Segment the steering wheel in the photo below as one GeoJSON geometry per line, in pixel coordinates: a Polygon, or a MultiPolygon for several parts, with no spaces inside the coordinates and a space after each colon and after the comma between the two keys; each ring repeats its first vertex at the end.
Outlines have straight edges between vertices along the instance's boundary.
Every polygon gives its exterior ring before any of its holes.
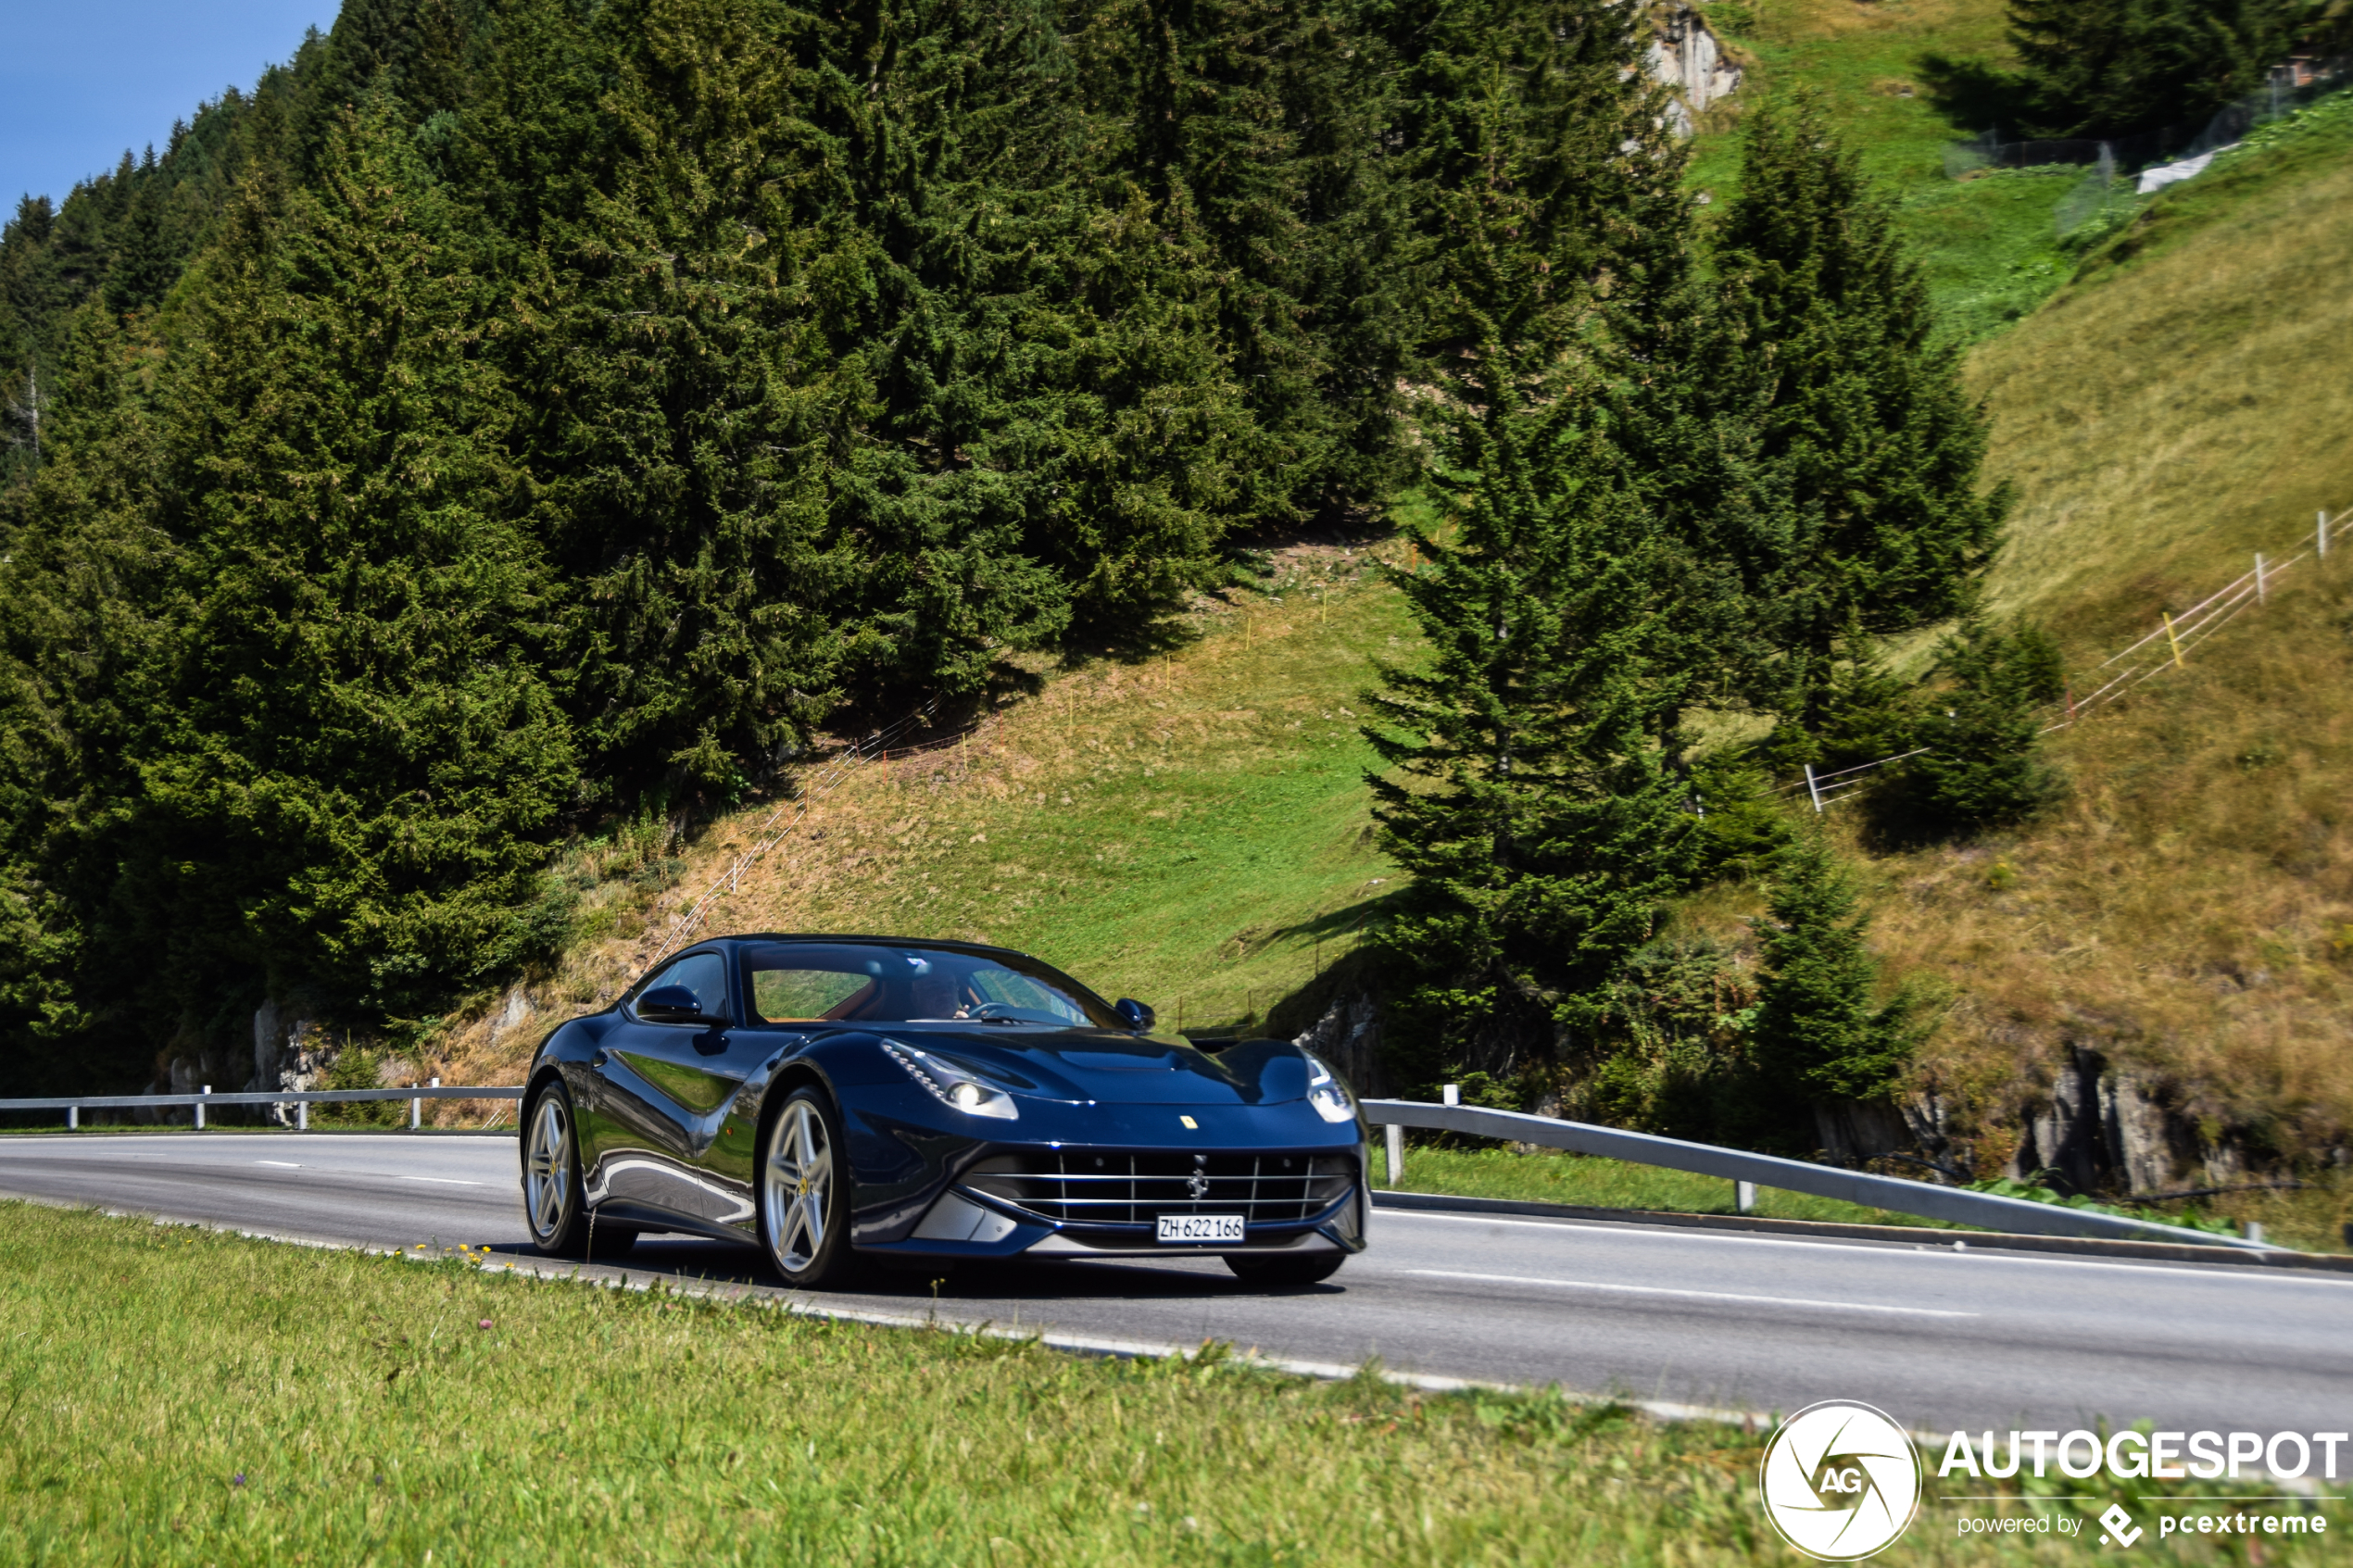
{"type": "Polygon", "coordinates": [[[966,1010],[965,1018],[978,1022],[1019,1022],[1020,1010],[1012,1004],[992,1001],[976,1004],[966,1010]]]}

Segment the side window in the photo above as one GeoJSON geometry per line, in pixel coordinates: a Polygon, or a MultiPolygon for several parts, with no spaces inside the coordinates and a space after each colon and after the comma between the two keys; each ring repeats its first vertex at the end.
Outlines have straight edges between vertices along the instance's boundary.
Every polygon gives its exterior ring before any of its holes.
{"type": "Polygon", "coordinates": [[[875,982],[866,974],[830,970],[801,968],[755,968],[750,972],[753,1010],[762,1022],[818,1022],[844,1016],[859,1002],[875,991],[875,982]]]}
{"type": "Polygon", "coordinates": [[[704,1013],[717,1017],[732,1017],[727,1002],[724,959],[718,953],[706,952],[690,955],[667,967],[650,980],[645,989],[669,985],[683,985],[694,992],[704,1013]]]}

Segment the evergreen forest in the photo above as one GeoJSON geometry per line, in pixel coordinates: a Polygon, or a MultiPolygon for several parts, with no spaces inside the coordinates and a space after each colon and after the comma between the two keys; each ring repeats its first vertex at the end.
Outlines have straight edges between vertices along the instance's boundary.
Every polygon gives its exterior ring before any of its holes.
{"type": "MultiPolygon", "coordinates": [[[[1400,585],[1428,645],[1386,668],[1371,724],[1384,841],[1413,879],[1387,927],[1400,1082],[1514,1069],[1602,1020],[1667,900],[1719,878],[1789,866],[1837,937],[1844,884],[1764,803],[1769,777],[1907,749],[1933,718],[1918,683],[1876,662],[1878,640],[1956,624],[1930,675],[1948,745],[1883,798],[1890,839],[1951,834],[2031,811],[2056,788],[2017,713],[2043,692],[2035,635],[1975,610],[2009,496],[1979,475],[1986,433],[1883,203],[1817,107],[1799,99],[1751,118],[1738,198],[1711,212],[1688,191],[1663,88],[1640,66],[1655,19],[1617,0],[901,0],[808,9],[772,0],[349,0],[333,30],[61,202],[28,196],[0,238],[0,1024],[6,1088],[136,1085],[161,1056],[238,1042],[269,999],[389,1039],[561,946],[570,914],[549,852],[598,822],[714,812],[784,789],[812,748],[933,703],[943,726],[1020,696],[1018,657],[1144,659],[1178,634],[1173,614],[1266,541],[1359,519],[1414,488],[1438,503],[1400,585]]],[[[1787,1073],[1827,1092],[1871,1094],[1904,1031],[1864,978],[1831,985],[1859,1022],[1787,1027],[1787,1073]]]]}

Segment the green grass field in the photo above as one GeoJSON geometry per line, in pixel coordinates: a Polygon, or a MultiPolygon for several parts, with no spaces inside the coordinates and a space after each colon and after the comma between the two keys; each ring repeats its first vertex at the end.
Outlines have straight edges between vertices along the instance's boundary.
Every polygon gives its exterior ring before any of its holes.
{"type": "MultiPolygon", "coordinates": [[[[1714,1422],[1667,1423],[1552,1394],[1422,1395],[1369,1376],[1323,1384],[1246,1367],[1214,1346],[1195,1360],[1090,1361],[1001,1339],[827,1323],[763,1307],[486,1273],[456,1260],[426,1264],[276,1245],[82,1212],[8,1204],[0,1235],[0,1562],[51,1564],[853,1564],[889,1568],[1097,1564],[1661,1564],[1683,1568],[1794,1561],[1769,1533],[1755,1498],[1761,1434],[1714,1422]]],[[[2098,1552],[2050,1537],[1952,1539],[1953,1507],[1931,1502],[1889,1562],[1942,1565],[2098,1552]]],[[[2135,1556],[2168,1563],[2240,1561],[2216,1537],[2159,1544],[2153,1534],[2135,1556]]],[[[1982,1511],[2097,1513],[2108,1498],[2052,1488],[1982,1511]]],[[[2276,1537],[2265,1561],[2322,1562],[2323,1543],[2276,1537]]]]}

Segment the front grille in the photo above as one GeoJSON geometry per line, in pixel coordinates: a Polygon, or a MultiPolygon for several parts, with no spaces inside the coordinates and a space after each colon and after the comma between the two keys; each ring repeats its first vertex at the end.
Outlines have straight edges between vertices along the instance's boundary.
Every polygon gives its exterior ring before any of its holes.
{"type": "Polygon", "coordinates": [[[1358,1176],[1353,1154],[1280,1152],[1239,1155],[1093,1152],[1082,1149],[1002,1156],[983,1161],[968,1172],[962,1185],[1058,1223],[1083,1226],[1151,1226],[1162,1214],[1240,1213],[1251,1225],[1302,1223],[1350,1192],[1358,1176]]]}

